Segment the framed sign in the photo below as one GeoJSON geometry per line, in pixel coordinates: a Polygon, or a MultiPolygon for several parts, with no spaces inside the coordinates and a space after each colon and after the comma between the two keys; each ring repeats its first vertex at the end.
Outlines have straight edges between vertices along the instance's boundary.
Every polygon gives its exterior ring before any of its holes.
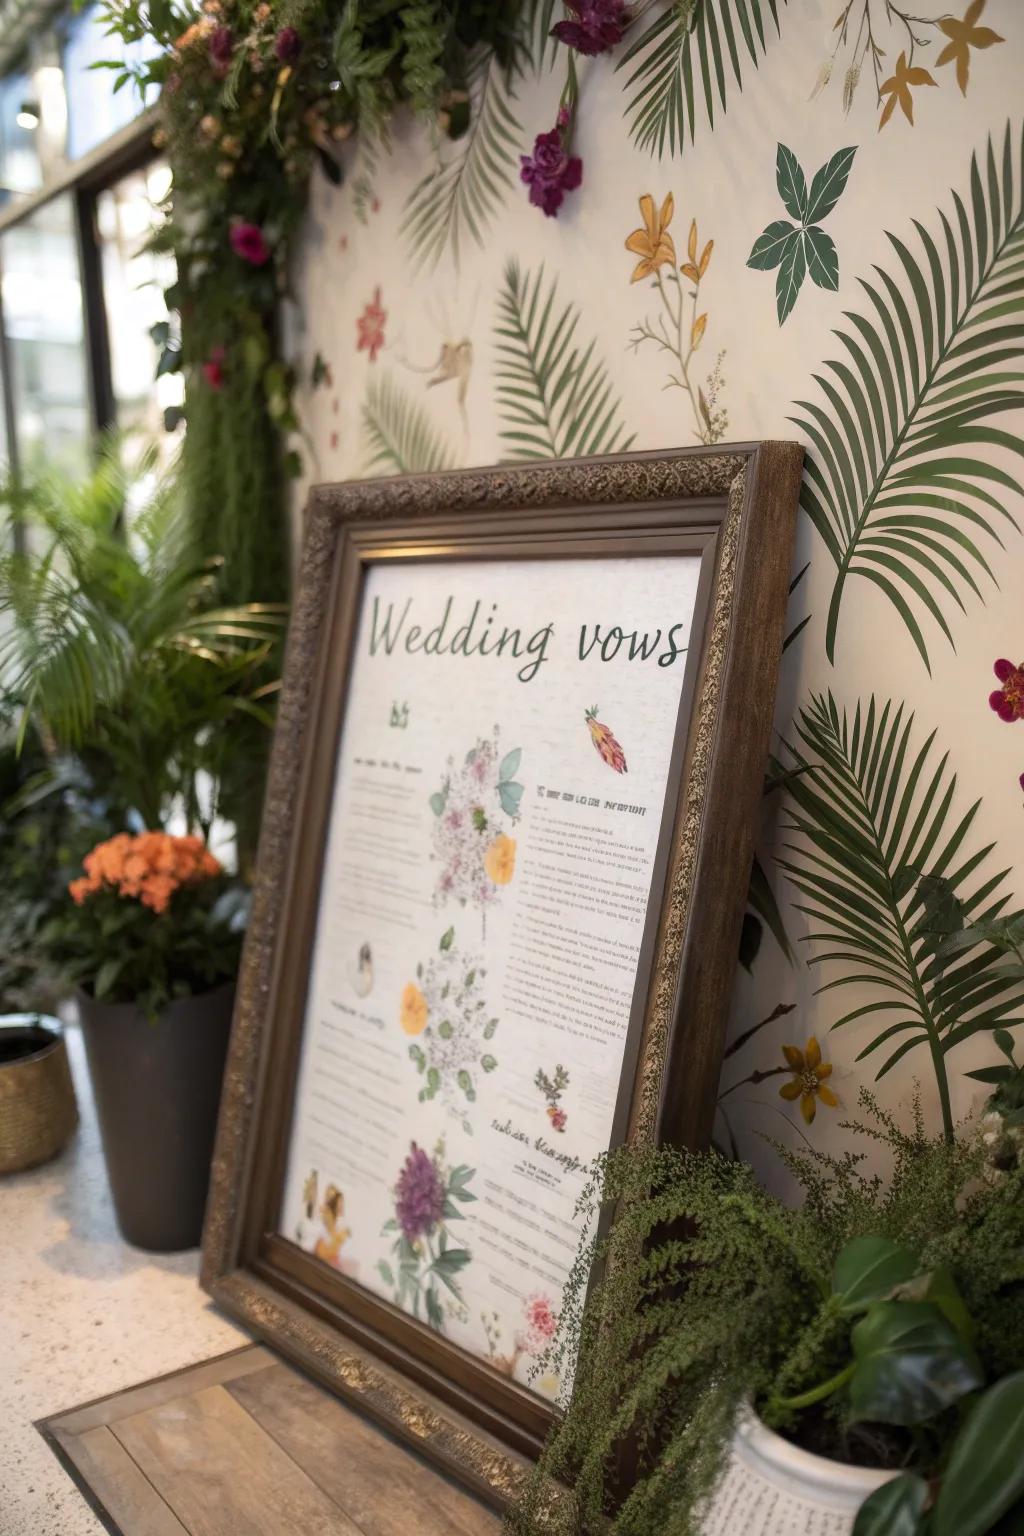
{"type": "Polygon", "coordinates": [[[313,491],[269,784],[252,919],[240,983],[205,1234],[203,1280],[218,1304],[498,1504],[509,1497],[549,1428],[560,1383],[535,1369],[557,1323],[561,1292],[580,1244],[577,1203],[594,1157],[631,1137],[701,1145],[710,1129],[769,739],[802,456],[797,445],[769,443],[332,485],[313,491]]]}

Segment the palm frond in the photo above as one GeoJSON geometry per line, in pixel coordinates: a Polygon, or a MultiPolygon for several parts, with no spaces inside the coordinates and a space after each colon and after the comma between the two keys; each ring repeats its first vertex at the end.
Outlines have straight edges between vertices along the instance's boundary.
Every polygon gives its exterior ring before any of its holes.
{"type": "Polygon", "coordinates": [[[919,1046],[928,1046],[948,1117],[944,1057],[970,1034],[1024,1022],[1024,986],[996,964],[997,951],[983,947],[946,968],[935,960],[941,937],[930,928],[919,889],[921,873],[943,877],[973,918],[999,915],[1010,896],[998,893],[1007,873],[981,874],[992,845],[967,853],[966,842],[978,808],[978,801],[961,814],[952,810],[957,782],[947,754],[937,758],[934,732],[919,745],[914,739],[914,717],[903,704],[857,705],[852,722],[830,694],[813,698],[796,719],[799,742],[786,748],[800,772],[787,782],[792,808],[786,856],[779,862],[803,899],[797,905],[813,925],[807,940],[815,946],[814,964],[842,964],[842,972],[819,990],[826,991],[856,983],[875,989],[871,1001],[838,1017],[833,1028],[876,1017],[885,1027],[861,1050],[858,1060],[884,1051],[879,1078],[919,1046]]]}
{"type": "Polygon", "coordinates": [[[721,116],[725,114],[730,86],[742,91],[744,66],[757,69],[770,41],[769,21],[779,35],[779,10],[788,0],[697,0],[695,5],[673,0],[630,45],[617,68],[631,70],[625,85],[632,94],[625,108],[635,145],[658,156],[683,154],[688,140],[692,145],[702,119],[713,129],[717,102],[721,116]]]}
{"type": "Polygon", "coordinates": [[[364,431],[368,453],[367,461],[369,467],[396,474],[441,470],[453,467],[454,458],[450,449],[422,406],[411,399],[388,374],[370,382],[362,408],[364,431]]]}
{"type": "Polygon", "coordinates": [[[999,157],[990,138],[983,161],[972,155],[967,203],[954,191],[952,217],[940,211],[941,234],[937,239],[916,220],[917,249],[888,234],[896,260],[892,272],[876,266],[876,280],[860,282],[870,304],[866,314],[845,312],[850,329],[835,332],[846,353],[815,378],[825,398],[821,404],[798,400],[801,416],[792,418],[811,440],[801,501],[837,567],[826,629],[826,652],[833,662],[842,602],[850,577],[867,579],[893,603],[930,671],[928,649],[920,621],[928,615],[952,644],[946,613],[951,602],[963,611],[968,592],[982,598],[981,582],[996,580],[983,541],[1001,546],[1001,520],[1018,527],[1001,500],[1021,492],[1020,482],[994,460],[1001,454],[1024,456],[1024,440],[995,426],[997,416],[1024,404],[1021,342],[1024,337],[1024,146],[1014,148],[1008,124],[999,157]]]}
{"type": "Polygon", "coordinates": [[[460,139],[439,149],[439,163],[419,182],[407,201],[401,233],[407,237],[417,266],[435,266],[449,248],[457,269],[468,236],[480,247],[514,180],[524,131],[511,106],[514,98],[503,68],[488,50],[474,58],[470,75],[471,113],[469,127],[460,139]]]}
{"type": "Polygon", "coordinates": [[[557,303],[557,280],[545,282],[543,266],[533,275],[523,273],[514,259],[506,267],[503,288],[498,298],[497,348],[497,393],[499,408],[506,424],[501,434],[512,460],[577,456],[624,451],[634,441],[621,424],[621,405],[593,341],[585,344],[578,336],[580,313],[572,303],[557,303]]]}

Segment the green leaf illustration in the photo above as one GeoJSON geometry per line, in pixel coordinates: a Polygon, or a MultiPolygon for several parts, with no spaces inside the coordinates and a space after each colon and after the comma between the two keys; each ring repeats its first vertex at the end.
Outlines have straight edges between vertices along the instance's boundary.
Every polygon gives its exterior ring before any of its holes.
{"type": "Polygon", "coordinates": [[[382,1279],[387,1286],[392,1288],[396,1285],[395,1277],[390,1265],[385,1260],[379,1260],[377,1264],[378,1271],[382,1279]]]}
{"type": "Polygon", "coordinates": [[[838,287],[839,268],[838,257],[835,245],[828,233],[816,226],[809,226],[804,232],[808,275],[819,288],[835,291],[838,287]]]}
{"type": "Polygon", "coordinates": [[[509,782],[503,782],[498,785],[499,799],[504,813],[513,818],[518,817],[521,799],[525,788],[521,783],[509,782]]]}
{"type": "Polygon", "coordinates": [[[519,768],[522,757],[522,748],[516,748],[506,754],[499,764],[498,776],[500,781],[511,780],[519,768]]]}
{"type": "Polygon", "coordinates": [[[495,1070],[498,1064],[497,1059],[492,1055],[488,1054],[481,1057],[480,1064],[482,1069],[485,1073],[489,1073],[495,1070]]]}
{"type": "Polygon", "coordinates": [[[990,140],[984,157],[972,156],[967,200],[953,192],[953,216],[940,210],[938,237],[916,220],[916,250],[889,234],[895,261],[860,284],[868,301],[864,314],[847,310],[848,328],[836,333],[844,351],[815,377],[824,400],[795,402],[801,414],[792,418],[811,441],[801,502],[837,567],[826,627],[826,654],[834,662],[843,601],[850,578],[866,579],[893,604],[930,672],[931,664],[921,620],[928,617],[953,644],[946,612],[951,602],[964,611],[967,592],[982,598],[981,578],[995,580],[982,540],[1000,545],[1001,520],[1019,526],[1003,502],[1023,489],[1007,466],[1007,456],[1024,456],[1024,439],[997,427],[995,418],[1024,404],[1020,351],[1024,330],[1024,219],[1020,144],[1014,145],[1008,125],[999,155],[990,140]]]}
{"type": "Polygon", "coordinates": [[[434,266],[449,250],[457,270],[467,236],[481,248],[494,219],[504,204],[518,172],[518,156],[523,147],[523,129],[513,110],[514,95],[505,71],[489,50],[480,50],[472,60],[469,72],[470,116],[468,131],[455,141],[443,140],[437,166],[420,181],[408,199],[400,232],[407,237],[417,267],[434,266]]]}
{"type": "Polygon", "coordinates": [[[778,220],[768,225],[755,242],[747,262],[749,267],[759,270],[773,270],[782,260],[790,237],[798,233],[797,228],[785,220],[778,220]]]}
{"type": "Polygon", "coordinates": [[[436,471],[452,467],[454,461],[452,453],[420,404],[412,400],[387,374],[380,379],[370,380],[362,408],[363,425],[368,452],[369,467],[402,474],[420,471],[436,471]]]}
{"type": "Polygon", "coordinates": [[[785,246],[776,282],[777,311],[780,326],[792,310],[806,274],[805,234],[802,230],[794,233],[785,246]]]}
{"type": "Polygon", "coordinates": [[[442,936],[439,944],[439,948],[442,953],[451,949],[454,939],[454,927],[450,926],[442,936]]]}
{"type": "Polygon", "coordinates": [[[856,146],[839,150],[816,172],[812,180],[804,220],[807,225],[818,223],[828,215],[836,205],[847,183],[856,151],[856,146]]]}
{"type": "Polygon", "coordinates": [[[945,755],[934,761],[934,732],[920,745],[912,744],[914,718],[902,704],[858,705],[851,720],[830,695],[813,698],[796,719],[799,742],[786,749],[801,772],[790,776],[787,787],[793,809],[782,867],[801,895],[796,907],[812,921],[807,941],[815,946],[814,964],[839,963],[844,969],[821,990],[856,984],[874,989],[873,999],[836,1018],[833,1029],[876,1017],[883,1028],[859,1053],[858,1061],[885,1052],[877,1077],[883,1077],[910,1052],[925,1047],[929,1053],[947,1134],[953,1132],[945,1058],[971,1036],[1023,1021],[1024,986],[992,961],[999,953],[987,947],[945,965],[937,956],[942,937],[928,926],[919,886],[898,881],[899,872],[908,865],[947,879],[971,920],[998,916],[1010,898],[997,893],[1008,872],[979,873],[993,845],[968,853],[963,849],[980,802],[951,817],[958,782],[945,755]]]}
{"type": "Polygon", "coordinates": [[[557,280],[545,283],[543,266],[533,275],[523,274],[514,259],[506,267],[503,288],[498,300],[497,349],[498,406],[506,425],[500,435],[508,446],[508,457],[515,460],[574,456],[625,451],[634,439],[625,435],[620,420],[621,407],[604,364],[595,353],[595,342],[584,345],[577,335],[580,315],[574,304],[557,305],[557,280]]]}
{"type": "Polygon", "coordinates": [[[429,801],[430,806],[435,816],[442,816],[447,802],[447,791],[442,792],[436,792],[431,795],[429,801]]]}
{"type": "Polygon", "coordinates": [[[791,216],[802,224],[807,221],[807,186],[804,174],[794,154],[781,142],[777,145],[776,182],[780,197],[791,216]]]}
{"type": "Polygon", "coordinates": [[[724,117],[731,82],[742,92],[742,67],[757,69],[769,43],[768,22],[779,36],[779,9],[787,0],[697,0],[693,10],[673,3],[656,15],[624,54],[617,68],[628,70],[626,112],[635,144],[659,157],[683,155],[687,141],[693,144],[700,121],[706,118],[709,129],[714,127],[716,103],[724,117]]]}

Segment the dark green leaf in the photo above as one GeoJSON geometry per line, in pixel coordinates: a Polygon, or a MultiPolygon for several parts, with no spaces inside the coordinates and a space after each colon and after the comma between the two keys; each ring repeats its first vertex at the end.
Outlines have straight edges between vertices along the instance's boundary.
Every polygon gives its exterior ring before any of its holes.
{"type": "Polygon", "coordinates": [[[781,263],[789,238],[799,232],[792,224],[784,220],[771,222],[755,242],[747,261],[749,267],[759,270],[772,270],[781,263]]]}
{"type": "Polygon", "coordinates": [[[845,188],[856,152],[856,147],[847,147],[836,152],[815,174],[812,180],[806,208],[805,221],[808,225],[818,223],[832,211],[845,188]]]}
{"type": "Polygon", "coordinates": [[[116,956],[107,959],[100,965],[96,974],[93,991],[97,1000],[101,1001],[108,997],[115,985],[126,964],[126,956],[116,956]]]}
{"type": "Polygon", "coordinates": [[[854,1239],[847,1243],[838,1256],[833,1277],[833,1289],[845,1314],[850,1315],[863,1311],[872,1303],[890,1296],[900,1286],[913,1279],[920,1271],[920,1263],[914,1253],[887,1238],[867,1236],[854,1239]]]}
{"type": "Polygon", "coordinates": [[[454,939],[454,927],[450,926],[442,936],[439,945],[440,952],[446,952],[451,949],[454,939]]]}
{"type": "Polygon", "coordinates": [[[833,291],[838,288],[839,270],[838,255],[833,240],[821,227],[811,225],[805,230],[806,254],[808,274],[817,287],[833,291]]]}
{"type": "Polygon", "coordinates": [[[776,283],[777,308],[779,324],[783,324],[793,308],[806,274],[806,262],[803,231],[798,231],[788,241],[783,252],[776,283]]]}
{"type": "Polygon", "coordinates": [[[997,1381],[975,1404],[956,1441],[941,1485],[934,1516],[934,1536],[985,1536],[995,1521],[1008,1512],[1024,1492],[1024,1370],[997,1381]]]}
{"type": "Polygon", "coordinates": [[[923,1536],[924,1528],[922,1519],[929,1495],[928,1484],[920,1477],[911,1473],[907,1473],[883,1485],[868,1497],[858,1512],[851,1536],[923,1536]]]}
{"type": "Polygon", "coordinates": [[[938,1307],[926,1302],[882,1301],[875,1303],[852,1329],[851,1339],[856,1367],[849,1385],[850,1408],[853,1419],[900,1425],[912,1425],[924,1422],[982,1384],[983,1378],[977,1360],[938,1307]]]}
{"type": "Polygon", "coordinates": [[[776,176],[778,192],[788,212],[799,223],[804,223],[807,212],[807,186],[803,171],[792,152],[780,142],[777,147],[776,176]]]}
{"type": "Polygon", "coordinates": [[[378,1271],[382,1279],[387,1286],[394,1288],[396,1284],[395,1277],[390,1265],[384,1260],[379,1260],[377,1264],[378,1271]]]}

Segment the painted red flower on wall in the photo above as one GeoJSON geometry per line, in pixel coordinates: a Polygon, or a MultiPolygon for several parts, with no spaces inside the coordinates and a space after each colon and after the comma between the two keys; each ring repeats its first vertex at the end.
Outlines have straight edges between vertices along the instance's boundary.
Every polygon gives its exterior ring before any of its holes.
{"type": "Polygon", "coordinates": [[[381,305],[381,290],[379,286],[375,288],[372,302],[367,304],[357,321],[357,351],[368,350],[370,362],[374,362],[378,352],[385,342],[385,322],[387,318],[387,312],[381,305]]]}
{"type": "Polygon", "coordinates": [[[1017,720],[1024,720],[1024,662],[1017,666],[1005,659],[998,659],[994,665],[994,672],[1002,687],[989,694],[989,706],[1007,723],[1017,720]]]}

